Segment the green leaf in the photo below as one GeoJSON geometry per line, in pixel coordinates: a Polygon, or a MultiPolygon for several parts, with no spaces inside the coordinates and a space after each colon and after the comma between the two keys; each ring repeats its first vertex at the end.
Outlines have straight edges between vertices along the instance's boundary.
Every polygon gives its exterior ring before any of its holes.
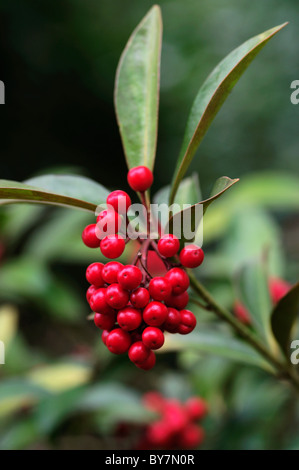
{"type": "Polygon", "coordinates": [[[241,183],[232,192],[227,195],[225,199],[221,199],[209,209],[209,213],[205,220],[204,232],[205,240],[212,241],[221,236],[230,229],[230,225],[233,218],[240,212],[250,210],[254,207],[267,209],[275,211],[286,211],[297,210],[299,207],[299,178],[292,174],[270,171],[265,171],[242,177],[241,183]]]}
{"type": "Polygon", "coordinates": [[[226,331],[222,331],[202,330],[201,332],[195,331],[186,337],[177,335],[166,335],[166,341],[161,352],[176,351],[180,351],[186,349],[203,353],[208,353],[223,357],[234,361],[257,366],[269,370],[269,365],[255,350],[245,343],[233,337],[226,331]]]}
{"type": "Polygon", "coordinates": [[[41,398],[48,395],[47,391],[25,379],[7,379],[0,384],[0,419],[12,413],[14,413],[21,408],[25,406],[29,406],[41,398]]]}
{"type": "Polygon", "coordinates": [[[257,331],[262,334],[264,338],[271,347],[273,345],[270,325],[271,303],[268,284],[268,273],[263,259],[258,258],[250,261],[239,271],[238,275],[237,284],[238,298],[250,312],[250,316],[257,331]]]}
{"type": "Polygon", "coordinates": [[[290,351],[291,337],[292,329],[295,323],[298,319],[299,307],[299,282],[290,289],[290,290],[276,305],[273,310],[271,318],[271,324],[273,333],[276,339],[282,350],[288,359],[290,358],[290,351]]]}
{"type": "Polygon", "coordinates": [[[222,61],[218,65],[212,72],[199,90],[192,107],[188,120],[182,145],[174,175],[170,197],[170,202],[173,201],[180,182],[187,170],[202,140],[216,115],[227,97],[240,78],[254,58],[273,36],[284,27],[287,23],[269,30],[250,39],[233,51],[222,61]]]}
{"type": "Polygon", "coordinates": [[[87,210],[94,213],[98,205],[105,203],[109,191],[101,185],[88,178],[69,175],[46,175],[39,177],[30,179],[23,183],[13,182],[15,181],[0,180],[0,204],[6,204],[14,202],[25,202],[69,206],[87,210]]]}
{"type": "Polygon", "coordinates": [[[153,170],[156,148],[157,138],[159,91],[161,42],[162,38],[162,22],[160,8],[155,4],[134,31],[131,36],[121,57],[117,70],[115,88],[115,106],[118,123],[128,167],[143,165],[153,170]]]}
{"type": "Polygon", "coordinates": [[[174,228],[180,226],[180,239],[183,244],[185,240],[184,235],[184,228],[183,224],[185,220],[191,221],[192,232],[196,232],[201,220],[196,220],[196,215],[195,215],[199,205],[202,205],[203,210],[202,215],[204,215],[207,209],[211,203],[219,198],[226,191],[234,185],[240,179],[231,179],[227,177],[220,177],[216,182],[212,190],[211,196],[207,199],[202,201],[174,214],[174,215],[170,217],[166,232],[172,233],[174,232],[174,228]]]}

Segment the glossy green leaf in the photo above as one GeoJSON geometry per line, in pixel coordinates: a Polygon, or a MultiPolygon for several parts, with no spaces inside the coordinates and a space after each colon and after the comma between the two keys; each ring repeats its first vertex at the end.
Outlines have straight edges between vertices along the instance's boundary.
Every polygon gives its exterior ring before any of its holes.
{"type": "Polygon", "coordinates": [[[87,210],[94,213],[98,205],[103,205],[109,192],[105,187],[88,178],[69,175],[46,175],[39,177],[30,179],[23,183],[13,182],[15,181],[0,180],[0,204],[23,202],[69,206],[87,210]]]}
{"type": "Polygon", "coordinates": [[[156,149],[157,138],[159,91],[161,42],[162,38],[162,22],[160,8],[155,4],[134,31],[131,36],[121,57],[117,70],[115,88],[115,106],[118,123],[128,167],[143,165],[153,169],[156,149]]]}
{"type": "Polygon", "coordinates": [[[202,140],[216,115],[227,97],[240,78],[254,58],[273,36],[284,27],[287,23],[269,30],[250,39],[233,51],[222,61],[218,65],[212,72],[200,89],[193,104],[188,120],[182,145],[174,175],[170,197],[170,202],[173,201],[180,182],[184,176],[202,140]]]}
{"type": "Polygon", "coordinates": [[[197,351],[201,353],[208,353],[223,357],[234,361],[257,366],[269,370],[270,367],[255,350],[244,342],[235,338],[225,331],[218,331],[215,329],[214,331],[210,330],[195,331],[186,337],[187,336],[171,335],[167,335],[165,343],[161,352],[175,351],[179,351],[187,349],[193,351],[197,351]]]}
{"type": "Polygon", "coordinates": [[[298,319],[299,309],[299,283],[297,283],[290,290],[276,305],[273,310],[272,314],[271,319],[272,330],[275,337],[282,350],[288,359],[290,358],[290,349],[292,329],[295,323],[298,319]]]}
{"type": "MultiPolygon", "coordinates": [[[[168,226],[166,228],[166,232],[173,233],[174,231],[174,227],[180,226],[180,233],[184,234],[184,229],[183,225],[184,221],[185,220],[191,221],[192,232],[196,233],[198,227],[201,222],[201,218],[198,220],[196,220],[196,214],[199,205],[202,205],[202,215],[204,215],[207,209],[212,202],[216,200],[221,196],[240,179],[231,179],[227,177],[220,177],[216,182],[212,190],[211,196],[207,199],[199,202],[183,210],[178,212],[170,217],[168,226]]],[[[183,244],[185,240],[183,235],[180,238],[183,244]]]]}
{"type": "Polygon", "coordinates": [[[250,261],[239,271],[237,281],[237,290],[238,298],[248,310],[256,330],[262,335],[269,345],[273,345],[270,325],[271,303],[268,284],[268,274],[265,261],[262,259],[258,258],[250,261]]]}

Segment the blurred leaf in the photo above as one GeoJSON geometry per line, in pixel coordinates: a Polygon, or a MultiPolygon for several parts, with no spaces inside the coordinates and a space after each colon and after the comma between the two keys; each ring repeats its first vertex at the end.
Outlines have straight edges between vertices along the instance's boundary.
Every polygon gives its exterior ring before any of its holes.
{"type": "Polygon", "coordinates": [[[249,261],[239,272],[237,282],[238,298],[249,311],[254,325],[258,332],[261,333],[268,344],[273,346],[272,337],[270,326],[271,303],[268,284],[268,275],[264,260],[260,258],[249,261]]]}
{"type": "Polygon", "coordinates": [[[275,211],[285,210],[299,210],[299,178],[291,174],[269,171],[267,172],[262,172],[242,177],[240,184],[235,187],[233,192],[228,193],[225,199],[219,199],[209,210],[209,214],[205,217],[204,234],[205,240],[210,242],[217,238],[221,237],[229,228],[233,217],[240,212],[245,212],[254,208],[263,208],[275,211]]]}
{"type": "Polygon", "coordinates": [[[44,366],[29,372],[28,377],[33,383],[38,385],[51,392],[60,392],[86,383],[91,379],[92,370],[90,366],[84,364],[71,362],[65,363],[62,362],[55,365],[44,366]]]}
{"type": "Polygon", "coordinates": [[[132,34],[121,57],[117,71],[115,87],[115,107],[122,140],[127,162],[128,168],[144,165],[153,170],[156,149],[158,118],[159,87],[160,73],[160,59],[162,35],[162,22],[160,8],[154,5],[132,34]]]}
{"type": "Polygon", "coordinates": [[[233,217],[229,229],[229,235],[225,240],[219,250],[226,259],[226,268],[228,273],[233,273],[240,268],[250,260],[266,252],[267,254],[267,265],[269,268],[269,274],[278,276],[282,276],[284,265],[284,259],[280,240],[281,238],[278,228],[275,222],[274,218],[270,217],[267,212],[257,208],[258,207],[240,209],[233,217]]]}
{"type": "Polygon", "coordinates": [[[229,54],[212,72],[200,89],[191,110],[186,129],[181,150],[174,175],[170,197],[170,202],[173,202],[179,183],[187,170],[198,147],[216,115],[229,94],[249,65],[255,57],[271,38],[287,24],[285,24],[275,27],[250,39],[229,54]]]}
{"type": "Polygon", "coordinates": [[[0,439],[0,450],[17,450],[24,449],[31,444],[39,440],[41,436],[37,428],[34,420],[30,416],[29,418],[17,421],[10,426],[6,427],[5,433],[0,439]]]}
{"type": "Polygon", "coordinates": [[[18,204],[6,207],[5,210],[6,219],[2,229],[1,230],[5,238],[5,244],[10,245],[17,240],[19,240],[34,223],[41,219],[44,209],[42,206],[26,204],[18,204]]]}
{"type": "Polygon", "coordinates": [[[27,180],[24,184],[12,181],[0,180],[0,203],[5,204],[15,202],[28,202],[76,207],[90,211],[94,213],[97,206],[104,203],[109,192],[106,188],[90,179],[83,177],[68,175],[46,175],[27,180]]]}
{"type": "Polygon", "coordinates": [[[18,311],[14,306],[10,305],[2,305],[0,308],[0,340],[4,342],[6,350],[7,349],[11,341],[14,337],[16,333],[17,329],[18,319],[18,311]]]}
{"type": "Polygon", "coordinates": [[[211,203],[217,199],[234,184],[240,180],[236,179],[233,180],[227,177],[220,177],[216,182],[213,188],[210,198],[200,202],[173,215],[169,220],[169,225],[166,230],[170,232],[170,233],[174,233],[176,227],[180,227],[180,232],[182,235],[180,238],[183,244],[186,240],[184,237],[184,224],[186,220],[191,221],[191,228],[192,232],[196,232],[202,220],[201,216],[196,218],[196,214],[198,210],[198,206],[201,205],[202,207],[202,215],[204,215],[207,209],[211,203]]]}
{"type": "Polygon", "coordinates": [[[36,384],[31,383],[28,379],[5,379],[0,384],[0,419],[10,414],[15,412],[21,408],[32,404],[42,397],[46,397],[47,392],[36,384]]]}
{"type": "Polygon", "coordinates": [[[220,356],[232,360],[243,363],[257,366],[267,370],[271,369],[269,365],[257,352],[244,342],[233,337],[224,331],[214,331],[205,329],[200,332],[194,332],[187,336],[189,337],[177,335],[166,335],[166,341],[161,352],[176,351],[181,351],[186,349],[197,351],[201,353],[208,353],[220,356]]]}
{"type": "Polygon", "coordinates": [[[290,353],[291,335],[294,324],[298,319],[299,307],[299,282],[293,286],[285,296],[277,303],[272,312],[271,320],[272,330],[275,337],[277,341],[288,360],[290,359],[290,353]]]}

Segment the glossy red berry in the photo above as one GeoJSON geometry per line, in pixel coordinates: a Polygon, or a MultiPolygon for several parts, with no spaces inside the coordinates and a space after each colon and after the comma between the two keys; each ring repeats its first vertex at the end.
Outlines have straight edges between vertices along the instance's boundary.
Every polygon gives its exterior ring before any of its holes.
{"type": "Polygon", "coordinates": [[[131,345],[131,346],[128,353],[129,358],[133,363],[138,364],[144,363],[148,358],[150,354],[150,349],[146,347],[144,343],[142,341],[138,341],[131,345]]]}
{"type": "Polygon", "coordinates": [[[94,320],[95,325],[99,328],[103,330],[112,330],[115,324],[115,315],[114,313],[109,315],[104,315],[100,313],[95,313],[94,320]]]}
{"type": "Polygon", "coordinates": [[[156,361],[156,357],[154,352],[150,350],[150,353],[148,357],[144,362],[140,363],[135,363],[135,365],[141,369],[145,370],[149,370],[153,368],[155,365],[156,361]]]}
{"type": "Polygon", "coordinates": [[[149,292],[146,288],[140,287],[139,287],[131,293],[130,300],[131,304],[136,308],[143,308],[148,304],[150,300],[150,296],[149,292]]]}
{"type": "Polygon", "coordinates": [[[155,300],[162,301],[168,298],[170,295],[172,291],[171,285],[169,281],[166,278],[162,277],[155,277],[150,280],[149,287],[148,286],[150,296],[155,300]]]}
{"type": "Polygon", "coordinates": [[[190,244],[183,248],[180,253],[180,261],[182,265],[188,268],[195,268],[201,265],[204,259],[204,253],[202,249],[196,245],[192,244],[190,244]]]}
{"type": "Polygon", "coordinates": [[[145,322],[146,323],[151,326],[159,326],[163,324],[167,318],[168,310],[166,306],[160,302],[155,301],[151,301],[144,310],[143,313],[143,318],[145,322]]]}
{"type": "Polygon", "coordinates": [[[207,414],[208,408],[206,402],[202,399],[198,397],[192,397],[187,400],[187,401],[185,405],[185,408],[188,415],[191,420],[196,421],[200,420],[201,419],[207,414]]]}
{"type": "Polygon", "coordinates": [[[194,329],[197,323],[196,318],[192,312],[188,310],[181,310],[180,312],[181,318],[181,322],[178,328],[178,333],[184,335],[191,333],[194,329]]]}
{"type": "Polygon", "coordinates": [[[125,289],[130,290],[136,289],[140,284],[142,280],[142,273],[140,269],[136,266],[132,265],[126,265],[118,274],[118,281],[121,286],[125,289]]]}
{"type": "Polygon", "coordinates": [[[96,287],[102,287],[104,286],[104,282],[102,276],[102,270],[104,266],[103,263],[97,262],[88,266],[87,270],[86,271],[86,278],[88,282],[96,287]]]}
{"type": "Polygon", "coordinates": [[[199,446],[202,442],[204,438],[204,432],[202,428],[192,423],[186,426],[184,430],[180,433],[178,440],[178,442],[179,448],[188,449],[193,449],[199,446]]]}
{"type": "Polygon", "coordinates": [[[154,327],[146,327],[142,334],[142,340],[145,345],[150,349],[152,350],[156,350],[162,347],[164,343],[164,335],[160,328],[154,327]]]}
{"type": "Polygon", "coordinates": [[[290,284],[283,280],[278,278],[271,278],[269,282],[269,288],[272,301],[274,304],[278,303],[281,299],[283,297],[288,293],[292,286],[290,284]]]}
{"type": "Polygon", "coordinates": [[[125,248],[125,241],[121,236],[117,235],[109,235],[102,240],[100,244],[100,248],[103,255],[108,258],[113,259],[114,259],[120,256],[123,252],[125,248]]]}
{"type": "Polygon", "coordinates": [[[115,354],[122,354],[128,351],[129,348],[131,344],[131,337],[129,333],[119,328],[112,330],[107,337],[106,341],[106,345],[110,352],[114,353],[115,354]]]}
{"type": "Polygon", "coordinates": [[[129,195],[125,192],[121,190],[115,190],[109,194],[106,200],[107,205],[112,206],[117,213],[123,214],[127,213],[128,210],[131,205],[131,199],[129,195]]]}
{"type": "Polygon", "coordinates": [[[168,258],[173,256],[177,254],[179,250],[180,246],[180,243],[178,238],[174,235],[170,234],[167,234],[162,236],[160,240],[158,242],[158,247],[159,253],[163,256],[168,258]]]}
{"type": "Polygon", "coordinates": [[[112,313],[115,311],[108,304],[106,300],[106,289],[104,288],[98,288],[90,298],[90,306],[93,311],[97,313],[101,313],[105,315],[107,315],[112,313]]]}
{"type": "Polygon", "coordinates": [[[129,300],[129,293],[121,287],[118,283],[114,283],[114,284],[109,285],[106,290],[106,301],[108,305],[115,309],[120,309],[126,306],[129,300]]]}
{"type": "Polygon", "coordinates": [[[109,262],[105,265],[104,266],[102,270],[102,277],[104,281],[108,284],[118,283],[117,282],[117,276],[119,271],[124,267],[122,263],[116,261],[112,261],[110,262],[109,262]]]}
{"type": "Polygon", "coordinates": [[[165,277],[169,282],[172,288],[172,293],[175,295],[181,294],[187,290],[190,284],[189,277],[185,271],[183,269],[179,268],[172,268],[166,273],[165,277]]]}
{"type": "Polygon", "coordinates": [[[164,302],[170,307],[172,307],[177,309],[180,310],[184,309],[187,305],[189,301],[189,295],[187,291],[186,291],[181,294],[177,295],[173,295],[173,294],[164,302]]]}
{"type": "Polygon", "coordinates": [[[96,291],[97,289],[97,287],[93,285],[91,285],[87,290],[86,294],[86,298],[88,302],[89,303],[92,296],[96,291]]]}
{"type": "Polygon", "coordinates": [[[168,332],[172,333],[176,333],[178,332],[178,328],[181,322],[181,317],[180,312],[176,309],[172,308],[168,308],[168,313],[165,321],[163,325],[163,328],[168,332]]]}
{"type": "Polygon", "coordinates": [[[129,170],[127,180],[128,178],[128,180],[129,185],[134,191],[143,192],[150,188],[153,182],[153,175],[150,169],[144,166],[139,166],[129,170]]]}
{"type": "Polygon", "coordinates": [[[84,244],[88,247],[93,248],[97,248],[100,246],[101,240],[97,237],[96,232],[96,224],[91,224],[86,227],[85,228],[82,233],[82,239],[84,244]]]}
{"type": "Polygon", "coordinates": [[[110,332],[109,330],[103,330],[101,338],[102,338],[102,342],[106,345],[106,341],[108,336],[110,332]]]}
{"type": "Polygon", "coordinates": [[[139,310],[136,309],[132,307],[125,307],[127,308],[123,308],[118,312],[117,317],[117,321],[119,325],[123,330],[127,331],[131,331],[137,329],[140,325],[142,321],[142,316],[139,310]]]}
{"type": "Polygon", "coordinates": [[[111,210],[103,210],[97,217],[96,234],[99,239],[102,239],[110,235],[116,234],[119,230],[121,226],[122,220],[118,213],[113,209],[111,210]]]}

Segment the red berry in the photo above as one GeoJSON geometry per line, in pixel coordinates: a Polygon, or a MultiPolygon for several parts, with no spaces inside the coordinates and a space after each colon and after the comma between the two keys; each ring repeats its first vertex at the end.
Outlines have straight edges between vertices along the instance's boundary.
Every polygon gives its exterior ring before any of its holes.
{"type": "Polygon", "coordinates": [[[252,323],[251,320],[249,311],[247,309],[240,301],[236,300],[233,307],[234,313],[236,316],[242,323],[250,325],[252,323]]]}
{"type": "Polygon", "coordinates": [[[103,330],[110,330],[114,327],[115,323],[115,316],[114,312],[112,315],[104,315],[100,313],[95,313],[94,320],[95,325],[99,328],[103,330]]]}
{"type": "Polygon", "coordinates": [[[206,402],[202,399],[197,397],[192,397],[187,400],[185,407],[187,413],[191,420],[196,421],[201,419],[206,415],[208,410],[206,402]]]}
{"type": "Polygon", "coordinates": [[[117,321],[120,327],[125,330],[127,331],[131,331],[137,329],[140,325],[142,321],[142,316],[139,310],[136,309],[132,307],[127,307],[120,310],[117,315],[117,321]]]}
{"type": "Polygon", "coordinates": [[[271,278],[269,282],[270,295],[274,304],[278,303],[281,299],[281,298],[285,296],[291,288],[292,287],[290,284],[283,280],[278,278],[271,278]]]}
{"type": "Polygon", "coordinates": [[[152,350],[156,350],[162,347],[164,343],[164,335],[162,331],[158,328],[154,327],[146,327],[142,334],[142,340],[145,345],[150,349],[152,350]]]}
{"type": "Polygon", "coordinates": [[[96,248],[100,246],[101,240],[97,237],[96,232],[96,224],[91,224],[86,227],[85,228],[82,233],[82,237],[83,243],[87,246],[91,248],[96,248]]]}
{"type": "Polygon", "coordinates": [[[112,209],[113,210],[103,210],[97,217],[96,234],[99,239],[102,239],[107,236],[112,235],[118,232],[121,226],[122,220],[118,213],[112,209]]]}
{"type": "Polygon", "coordinates": [[[140,363],[135,363],[136,366],[144,370],[148,370],[152,369],[155,365],[156,361],[156,357],[153,351],[150,351],[150,353],[148,357],[144,362],[140,363]]]}
{"type": "Polygon", "coordinates": [[[204,438],[204,432],[202,428],[194,424],[188,424],[185,428],[180,434],[178,440],[178,444],[179,448],[184,449],[193,449],[199,446],[202,442],[204,438]]]}
{"type": "Polygon", "coordinates": [[[165,403],[165,401],[163,397],[160,393],[152,391],[148,392],[143,395],[142,400],[143,404],[148,408],[155,411],[162,411],[165,403]]]}
{"type": "Polygon", "coordinates": [[[169,307],[172,307],[177,309],[180,310],[184,309],[187,305],[189,301],[189,295],[187,291],[186,291],[181,294],[177,295],[173,295],[169,296],[165,302],[169,307]]]}
{"type": "Polygon", "coordinates": [[[123,268],[123,264],[119,262],[115,261],[110,261],[112,262],[109,262],[105,265],[104,266],[102,270],[102,277],[105,282],[109,284],[117,283],[117,276],[119,271],[123,268]]]}
{"type": "Polygon", "coordinates": [[[108,305],[115,309],[120,309],[126,306],[129,300],[129,293],[125,290],[119,285],[119,284],[116,283],[109,285],[106,290],[106,301],[108,305]]]}
{"type": "Polygon", "coordinates": [[[150,354],[150,350],[145,345],[142,341],[138,341],[131,345],[131,346],[128,353],[129,358],[133,363],[138,364],[144,363],[148,358],[150,354]]]}
{"type": "Polygon", "coordinates": [[[163,324],[167,317],[168,311],[167,307],[163,304],[159,302],[155,301],[151,301],[144,310],[143,315],[144,322],[151,326],[159,326],[163,324]]]}
{"type": "Polygon", "coordinates": [[[90,306],[93,311],[97,313],[101,313],[105,315],[107,315],[113,313],[114,311],[108,304],[106,300],[106,289],[104,288],[98,288],[91,297],[90,300],[90,306]]]}
{"type": "Polygon", "coordinates": [[[131,304],[136,308],[143,308],[148,304],[150,299],[150,295],[147,289],[142,287],[140,287],[131,293],[130,300],[131,304]]]}
{"type": "Polygon", "coordinates": [[[121,214],[123,214],[127,213],[128,209],[131,205],[131,199],[129,195],[125,192],[121,190],[115,190],[109,194],[106,200],[107,205],[109,206],[109,205],[113,207],[115,211],[121,214]]]}
{"type": "Polygon", "coordinates": [[[195,268],[201,265],[203,261],[204,257],[204,253],[202,249],[196,245],[190,244],[181,250],[180,255],[180,261],[182,265],[188,268],[195,268]]]}
{"type": "Polygon", "coordinates": [[[142,280],[142,273],[140,269],[136,266],[132,265],[126,265],[118,274],[118,281],[121,286],[125,289],[132,290],[137,288],[140,284],[142,280]]]}
{"type": "Polygon", "coordinates": [[[191,333],[194,329],[197,323],[196,318],[192,312],[188,310],[181,310],[180,312],[181,318],[181,322],[178,328],[178,333],[184,335],[191,333]]]}
{"type": "Polygon", "coordinates": [[[169,282],[171,285],[173,294],[176,295],[180,294],[187,290],[190,284],[189,277],[185,271],[183,269],[179,268],[173,268],[169,271],[168,271],[165,277],[169,282]]]}
{"type": "Polygon", "coordinates": [[[129,348],[131,344],[131,338],[129,333],[119,328],[111,331],[107,337],[106,341],[106,345],[110,352],[114,353],[115,354],[122,354],[128,351],[129,348]]]}
{"type": "Polygon", "coordinates": [[[158,243],[158,249],[160,254],[165,257],[171,257],[177,254],[178,250],[179,252],[180,244],[179,240],[175,235],[169,234],[165,234],[167,235],[162,236],[158,243]]]}
{"type": "Polygon", "coordinates": [[[167,449],[171,448],[172,438],[172,432],[168,425],[167,421],[161,420],[149,425],[146,432],[146,438],[151,447],[155,448],[153,449],[160,448],[167,449]]]}
{"type": "Polygon", "coordinates": [[[150,188],[153,182],[153,175],[150,169],[144,166],[139,166],[129,170],[127,178],[128,180],[129,185],[134,191],[143,192],[150,188]]]}
{"type": "Polygon", "coordinates": [[[171,333],[176,333],[178,332],[178,328],[181,322],[181,317],[180,312],[176,309],[172,308],[168,308],[168,314],[166,319],[163,325],[163,328],[167,331],[171,333]]]}
{"type": "Polygon", "coordinates": [[[110,332],[109,330],[103,330],[102,335],[101,337],[104,344],[106,345],[106,341],[108,336],[110,332]]]}
{"type": "Polygon", "coordinates": [[[86,296],[86,298],[89,304],[92,295],[96,292],[97,288],[96,286],[92,285],[87,289],[86,296]]]}
{"type": "Polygon", "coordinates": [[[120,256],[123,252],[125,248],[125,241],[121,236],[117,235],[109,235],[102,240],[100,244],[100,248],[103,255],[107,257],[107,258],[114,259],[120,256]]]}
{"type": "Polygon", "coordinates": [[[165,278],[161,277],[156,277],[152,279],[151,280],[149,284],[149,292],[151,297],[155,300],[161,301],[167,299],[171,294],[172,289],[171,286],[170,282],[165,278]]]}
{"type": "Polygon", "coordinates": [[[169,427],[173,433],[180,433],[184,429],[187,424],[188,420],[185,410],[181,403],[177,400],[173,399],[166,400],[166,403],[163,412],[163,416],[169,427]]]}
{"type": "Polygon", "coordinates": [[[104,286],[104,282],[102,276],[102,270],[104,266],[103,263],[97,262],[88,266],[87,270],[86,271],[86,278],[89,283],[92,284],[97,287],[102,287],[104,286]]]}

